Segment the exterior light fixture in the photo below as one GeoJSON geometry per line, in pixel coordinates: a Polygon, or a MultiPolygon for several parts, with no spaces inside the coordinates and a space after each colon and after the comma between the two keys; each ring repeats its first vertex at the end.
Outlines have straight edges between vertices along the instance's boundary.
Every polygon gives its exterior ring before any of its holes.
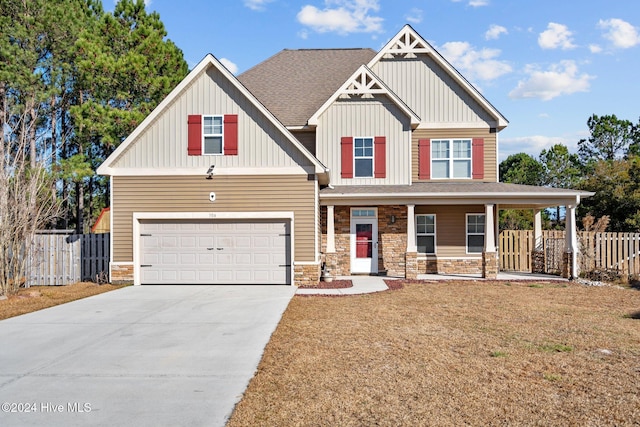
{"type": "Polygon", "coordinates": [[[215,165],[211,165],[208,169],[206,173],[207,177],[205,178],[211,180],[213,178],[215,165]]]}

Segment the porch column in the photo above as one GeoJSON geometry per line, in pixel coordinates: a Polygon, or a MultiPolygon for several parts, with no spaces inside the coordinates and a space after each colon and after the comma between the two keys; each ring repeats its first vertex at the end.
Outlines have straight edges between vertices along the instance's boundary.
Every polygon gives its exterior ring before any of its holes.
{"type": "Polygon", "coordinates": [[[564,266],[563,271],[563,276],[572,279],[578,278],[578,267],[577,263],[578,247],[575,212],[576,206],[574,205],[568,205],[566,209],[565,246],[565,252],[563,262],[564,266]]]}
{"type": "Polygon", "coordinates": [[[542,225],[542,218],[540,209],[533,209],[534,215],[534,245],[533,250],[531,256],[531,267],[532,273],[545,273],[545,257],[543,244],[542,225]]]}
{"type": "Polygon", "coordinates": [[[415,205],[407,205],[407,248],[406,252],[417,252],[417,247],[415,227],[415,205]]]}
{"type": "Polygon", "coordinates": [[[494,210],[495,204],[485,204],[485,243],[482,255],[482,277],[489,279],[496,279],[498,275],[499,264],[498,261],[498,256],[496,248],[494,210]]]}
{"type": "Polygon", "coordinates": [[[534,242],[535,248],[541,247],[542,243],[542,224],[541,209],[534,209],[534,242]]]}
{"type": "Polygon", "coordinates": [[[494,216],[494,204],[486,204],[485,207],[485,245],[484,252],[496,252],[496,246],[494,216]]]}
{"type": "Polygon", "coordinates": [[[326,247],[326,253],[336,253],[335,242],[335,236],[334,213],[334,205],[327,205],[327,224],[326,247]]]}
{"type": "Polygon", "coordinates": [[[418,273],[417,248],[415,222],[415,205],[407,205],[407,245],[405,257],[405,278],[410,279],[417,279],[418,273]]]}

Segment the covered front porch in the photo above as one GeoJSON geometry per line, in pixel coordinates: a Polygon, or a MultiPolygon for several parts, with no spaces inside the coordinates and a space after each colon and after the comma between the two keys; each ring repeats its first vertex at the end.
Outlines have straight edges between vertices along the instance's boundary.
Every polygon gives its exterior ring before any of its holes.
{"type": "Polygon", "coordinates": [[[464,276],[496,279],[500,273],[497,239],[498,229],[498,213],[500,209],[531,209],[535,212],[534,231],[536,242],[542,238],[541,211],[549,207],[566,206],[566,239],[563,257],[562,277],[573,278],[578,276],[578,246],[576,230],[576,209],[582,197],[589,197],[591,193],[568,190],[500,183],[434,183],[430,182],[404,186],[355,187],[346,186],[322,189],[320,193],[322,238],[322,253],[325,275],[344,276],[355,274],[377,274],[415,279],[428,274],[464,276]]]}

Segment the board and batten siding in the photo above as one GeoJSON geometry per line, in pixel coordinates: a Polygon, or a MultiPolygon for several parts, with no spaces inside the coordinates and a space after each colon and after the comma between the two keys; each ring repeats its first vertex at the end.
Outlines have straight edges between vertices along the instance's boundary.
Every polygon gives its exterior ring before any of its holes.
{"type": "Polygon", "coordinates": [[[466,214],[485,214],[485,207],[481,205],[440,205],[428,206],[422,205],[415,207],[415,214],[436,214],[436,256],[448,258],[451,257],[481,257],[481,254],[466,254],[466,214]]]}
{"type": "Polygon", "coordinates": [[[382,59],[373,65],[373,70],[420,118],[422,123],[477,123],[479,127],[496,127],[495,121],[460,85],[429,57],[424,55],[420,55],[415,58],[404,58],[382,59]]]}
{"type": "MultiPolygon", "coordinates": [[[[484,175],[483,182],[497,182],[497,134],[492,132],[488,129],[418,129],[414,131],[412,139],[412,182],[427,181],[431,180],[419,179],[419,140],[424,139],[446,139],[463,138],[467,139],[480,138],[484,138],[484,175]]],[[[434,182],[443,181],[442,179],[433,180],[434,182]]],[[[468,182],[470,180],[459,180],[468,182]]],[[[445,180],[448,181],[456,181],[454,180],[445,180]]]]}
{"type": "Polygon", "coordinates": [[[133,262],[133,212],[263,212],[290,211],[294,212],[294,221],[295,261],[313,262],[316,260],[315,235],[317,224],[315,204],[315,191],[316,181],[309,180],[307,175],[285,175],[227,176],[219,175],[208,181],[204,176],[161,176],[113,177],[112,211],[113,221],[113,237],[112,262],[133,262]],[[216,192],[216,201],[212,203],[209,199],[210,192],[216,192]]]}
{"type": "Polygon", "coordinates": [[[207,167],[213,163],[218,167],[278,167],[309,166],[310,162],[285,136],[281,131],[250,102],[240,93],[238,89],[217,70],[211,66],[196,78],[142,133],[135,142],[114,161],[112,168],[178,168],[207,167]],[[187,124],[188,116],[193,114],[204,115],[238,114],[238,156],[216,155],[187,156],[188,131],[187,124]]]}
{"type": "Polygon", "coordinates": [[[317,143],[316,150],[318,159],[330,168],[330,180],[333,185],[404,185],[410,184],[410,145],[411,135],[410,120],[398,107],[385,97],[351,100],[339,99],[324,112],[320,118],[317,130],[317,143]],[[382,136],[386,137],[386,178],[355,178],[342,179],[341,174],[341,137],[375,137],[382,136]]]}

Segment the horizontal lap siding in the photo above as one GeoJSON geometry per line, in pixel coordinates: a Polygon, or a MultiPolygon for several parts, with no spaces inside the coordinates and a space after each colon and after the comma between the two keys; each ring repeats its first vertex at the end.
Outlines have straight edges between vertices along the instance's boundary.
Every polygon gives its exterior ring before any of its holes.
{"type": "MultiPolygon", "coordinates": [[[[445,139],[460,138],[472,139],[473,138],[484,138],[484,177],[482,181],[487,182],[497,182],[497,171],[496,167],[497,151],[496,133],[490,133],[488,129],[420,129],[413,132],[412,140],[412,182],[423,181],[429,180],[419,180],[419,155],[418,148],[419,140],[424,139],[437,139],[441,138],[445,139]]],[[[437,182],[441,180],[433,180],[437,182]]]]}
{"type": "Polygon", "coordinates": [[[469,257],[480,256],[480,254],[466,254],[466,213],[483,214],[485,211],[484,206],[455,206],[415,206],[415,214],[436,214],[436,255],[442,257],[469,257]]]}
{"type": "Polygon", "coordinates": [[[308,180],[307,175],[275,176],[216,176],[210,181],[203,176],[184,177],[168,176],[150,177],[113,177],[112,213],[113,217],[113,262],[129,262],[133,260],[132,239],[132,220],[134,212],[242,212],[293,211],[295,224],[294,232],[296,261],[315,261],[315,233],[316,221],[314,195],[316,182],[308,180]],[[210,202],[208,194],[212,191],[216,193],[216,202],[210,202]]]}

